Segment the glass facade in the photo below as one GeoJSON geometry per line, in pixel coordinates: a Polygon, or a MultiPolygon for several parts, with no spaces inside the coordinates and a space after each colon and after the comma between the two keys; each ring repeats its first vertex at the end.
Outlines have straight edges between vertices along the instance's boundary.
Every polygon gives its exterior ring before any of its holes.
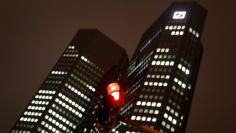
{"type": "MultiPolygon", "coordinates": [[[[193,94],[202,53],[203,49],[200,39],[206,14],[206,10],[195,2],[175,2],[157,19],[143,35],[129,66],[127,81],[129,82],[130,88],[126,90],[127,96],[127,100],[125,105],[122,109],[121,114],[133,120],[165,133],[184,133],[193,94]]],[[[138,133],[142,131],[120,122],[113,130],[113,132],[130,133],[138,133]]]]}
{"type": "Polygon", "coordinates": [[[80,30],[72,41],[68,46],[50,73],[28,105],[23,113],[12,129],[10,133],[27,133],[34,132],[47,133],[51,132],[56,133],[73,133],[79,123],[83,122],[93,106],[95,99],[94,95],[98,90],[98,86],[101,79],[106,72],[114,65],[124,65],[128,58],[123,48],[119,47],[119,46],[97,30],[80,30]],[[114,53],[113,57],[116,61],[110,59],[108,55],[106,55],[105,51],[100,51],[94,50],[98,45],[104,49],[111,51],[114,53]],[[88,40],[94,38],[100,40],[92,42],[88,40]],[[101,62],[101,60],[105,60],[106,62],[101,62]],[[95,55],[101,55],[99,56],[93,56],[95,55]]]}

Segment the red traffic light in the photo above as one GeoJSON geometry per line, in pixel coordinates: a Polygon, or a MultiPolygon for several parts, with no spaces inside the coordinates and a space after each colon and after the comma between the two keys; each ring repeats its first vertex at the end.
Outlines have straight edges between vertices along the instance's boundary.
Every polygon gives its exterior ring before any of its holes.
{"type": "Polygon", "coordinates": [[[107,91],[108,95],[111,95],[114,99],[116,101],[120,100],[120,85],[117,83],[110,83],[107,87],[107,91]]]}

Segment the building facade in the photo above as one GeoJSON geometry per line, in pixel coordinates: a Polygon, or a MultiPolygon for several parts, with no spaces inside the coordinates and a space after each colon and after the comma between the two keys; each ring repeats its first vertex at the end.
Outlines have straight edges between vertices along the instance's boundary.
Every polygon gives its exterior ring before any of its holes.
{"type": "Polygon", "coordinates": [[[76,35],[57,62],[37,92],[33,97],[20,117],[10,132],[13,133],[28,133],[32,132],[49,133],[51,132],[56,133],[72,133],[76,129],[77,125],[83,121],[87,116],[96,100],[95,94],[98,90],[99,83],[105,73],[114,66],[118,66],[122,68],[128,66],[128,58],[124,49],[97,30],[93,29],[81,29],[76,35]]]}
{"type": "MultiPolygon", "coordinates": [[[[130,87],[126,91],[126,104],[122,109],[121,114],[133,120],[165,133],[184,133],[194,91],[201,58],[203,51],[203,47],[200,41],[202,34],[203,27],[207,11],[201,6],[195,2],[175,2],[157,19],[143,35],[128,68],[128,72],[127,81],[130,87]]],[[[113,132],[128,133],[137,133],[144,132],[123,123],[119,123],[114,129],[113,132]]]]}

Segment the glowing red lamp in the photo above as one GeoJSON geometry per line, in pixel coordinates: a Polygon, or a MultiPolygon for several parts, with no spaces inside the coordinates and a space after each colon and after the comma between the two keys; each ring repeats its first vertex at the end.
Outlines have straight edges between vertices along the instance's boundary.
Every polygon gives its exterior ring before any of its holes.
{"type": "Polygon", "coordinates": [[[116,101],[120,100],[120,85],[117,83],[110,83],[107,87],[107,91],[108,95],[111,95],[114,99],[116,101]]]}

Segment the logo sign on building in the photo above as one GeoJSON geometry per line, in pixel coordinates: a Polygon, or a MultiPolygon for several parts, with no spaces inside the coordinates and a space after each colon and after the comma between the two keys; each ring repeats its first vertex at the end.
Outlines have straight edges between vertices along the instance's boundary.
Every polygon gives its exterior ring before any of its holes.
{"type": "Polygon", "coordinates": [[[175,11],[173,15],[173,19],[184,19],[186,15],[186,11],[175,11]]]}

